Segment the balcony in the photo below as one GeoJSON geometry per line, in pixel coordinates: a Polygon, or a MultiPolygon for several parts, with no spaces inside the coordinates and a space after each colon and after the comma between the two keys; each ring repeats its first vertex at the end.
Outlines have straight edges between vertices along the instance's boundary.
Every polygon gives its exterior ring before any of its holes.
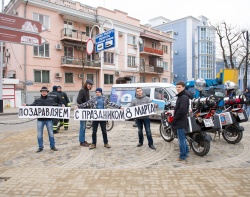
{"type": "MultiPolygon", "coordinates": [[[[66,56],[62,56],[61,59],[61,65],[65,67],[71,67],[78,68],[82,68],[83,64],[82,59],[80,58],[70,57],[66,56]]],[[[89,61],[91,60],[86,60],[84,63],[84,67],[88,68],[89,66],[89,68],[100,69],[101,66],[100,61],[101,60],[95,60],[89,61]]]]}
{"type": "Polygon", "coordinates": [[[85,34],[87,33],[82,31],[69,28],[64,28],[62,29],[61,30],[61,41],[65,41],[82,42],[87,42],[87,41],[89,38],[90,37],[85,34]]]}
{"type": "Polygon", "coordinates": [[[147,47],[143,46],[145,47],[141,46],[140,49],[140,53],[142,54],[146,54],[160,57],[163,56],[163,50],[153,48],[147,47]]]}
{"type": "Polygon", "coordinates": [[[140,67],[140,73],[155,74],[160,74],[164,73],[164,71],[162,67],[153,67],[142,65],[140,67]]]}

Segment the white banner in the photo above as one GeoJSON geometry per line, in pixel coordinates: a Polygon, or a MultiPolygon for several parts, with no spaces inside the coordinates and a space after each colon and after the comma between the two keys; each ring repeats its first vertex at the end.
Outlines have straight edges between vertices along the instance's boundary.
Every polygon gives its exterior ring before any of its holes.
{"type": "Polygon", "coordinates": [[[70,107],[61,107],[43,106],[20,106],[19,109],[19,118],[55,118],[66,119],[70,119],[70,107]]]}
{"type": "Polygon", "coordinates": [[[156,108],[154,103],[148,103],[150,104],[138,105],[140,106],[128,107],[123,109],[78,109],[74,111],[74,120],[106,120],[123,121],[127,119],[137,118],[140,117],[144,116],[148,116],[152,114],[155,114],[156,108]]]}

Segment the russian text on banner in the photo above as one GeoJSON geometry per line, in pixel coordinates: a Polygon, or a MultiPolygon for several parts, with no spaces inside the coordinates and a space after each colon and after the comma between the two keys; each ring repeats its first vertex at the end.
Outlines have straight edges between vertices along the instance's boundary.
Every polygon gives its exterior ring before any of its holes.
{"type": "Polygon", "coordinates": [[[70,107],[61,107],[43,106],[20,106],[19,108],[19,112],[18,114],[19,118],[55,118],[66,119],[70,119],[70,107]]]}

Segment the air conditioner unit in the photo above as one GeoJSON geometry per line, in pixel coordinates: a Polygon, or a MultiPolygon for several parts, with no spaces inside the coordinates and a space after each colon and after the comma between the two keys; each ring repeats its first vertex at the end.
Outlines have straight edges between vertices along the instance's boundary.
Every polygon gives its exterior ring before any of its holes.
{"type": "Polygon", "coordinates": [[[134,45],[134,49],[137,49],[138,48],[137,45],[134,45]]]}
{"type": "Polygon", "coordinates": [[[119,76],[120,75],[120,71],[115,71],[115,75],[119,76]]]}
{"type": "Polygon", "coordinates": [[[84,74],[82,73],[77,76],[82,79],[84,76],[84,74]]]}
{"type": "Polygon", "coordinates": [[[61,50],[62,49],[62,45],[58,44],[55,46],[56,50],[61,50]]]}
{"type": "Polygon", "coordinates": [[[55,73],[55,77],[60,78],[62,77],[62,73],[55,73]]]}
{"type": "Polygon", "coordinates": [[[123,32],[119,31],[119,36],[123,36],[123,32]]]}

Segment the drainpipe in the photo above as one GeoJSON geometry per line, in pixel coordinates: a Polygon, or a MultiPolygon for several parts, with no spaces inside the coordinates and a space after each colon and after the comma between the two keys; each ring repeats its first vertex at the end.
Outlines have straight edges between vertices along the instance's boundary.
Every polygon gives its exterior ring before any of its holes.
{"type": "MultiPolygon", "coordinates": [[[[24,45],[24,103],[28,102],[27,101],[27,87],[26,83],[27,79],[27,47],[28,46],[24,45]]],[[[26,18],[26,12],[28,1],[26,0],[25,6],[24,9],[24,18],[26,18]]]]}

